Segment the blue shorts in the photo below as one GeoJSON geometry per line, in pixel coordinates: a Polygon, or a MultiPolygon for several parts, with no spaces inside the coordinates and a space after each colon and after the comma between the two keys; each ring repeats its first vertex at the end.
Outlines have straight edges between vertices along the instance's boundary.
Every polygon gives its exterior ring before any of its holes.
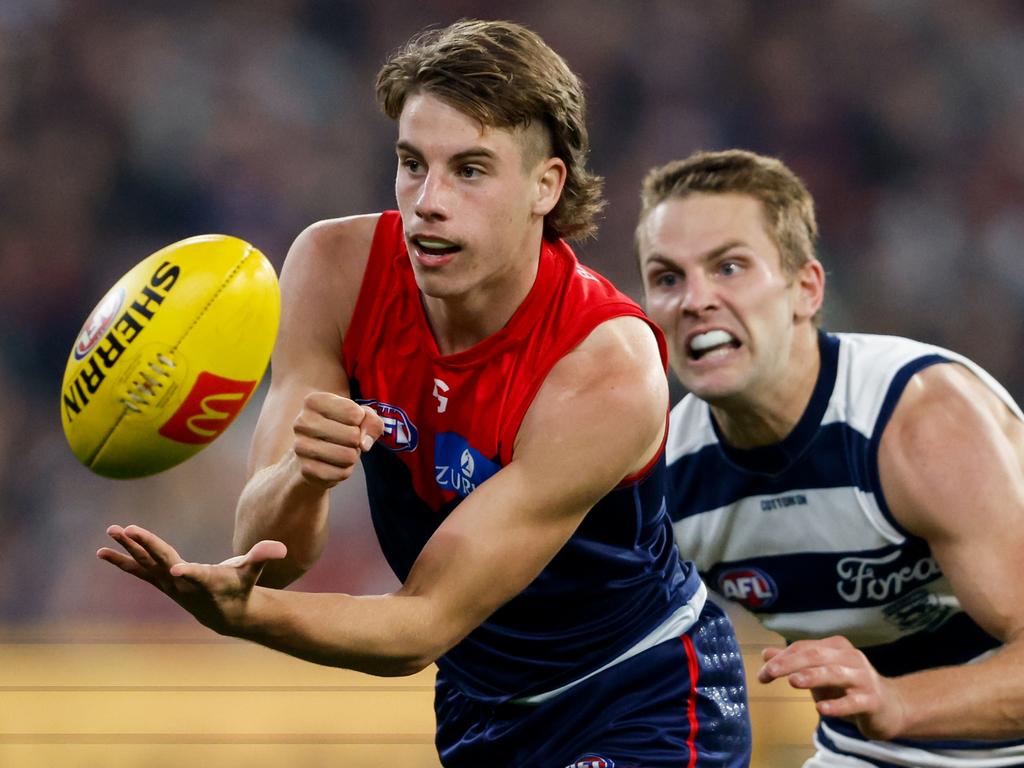
{"type": "Polygon", "coordinates": [[[717,605],[708,600],[697,623],[683,637],[665,642],[575,685],[566,692],[539,705],[507,704],[492,706],[467,698],[438,675],[435,700],[438,728],[435,742],[445,768],[522,768],[746,768],[750,763],[751,735],[742,658],[730,620],[717,605]]]}

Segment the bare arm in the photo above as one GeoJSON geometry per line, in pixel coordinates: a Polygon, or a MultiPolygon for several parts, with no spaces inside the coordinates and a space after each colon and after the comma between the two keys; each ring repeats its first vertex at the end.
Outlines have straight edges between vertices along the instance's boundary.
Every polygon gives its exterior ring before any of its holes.
{"type": "Polygon", "coordinates": [[[882,484],[893,515],[909,532],[925,538],[965,611],[987,631],[1006,644],[990,657],[972,664],[932,669],[894,678],[881,678],[843,638],[796,643],[776,655],[762,670],[762,680],[789,674],[792,684],[815,691],[820,713],[854,718],[865,735],[876,738],[960,738],[1003,739],[1024,737],[1024,446],[1024,426],[971,372],[956,364],[927,367],[911,380],[881,440],[879,461],[882,484]]]}
{"type": "Polygon", "coordinates": [[[220,632],[241,636],[308,660],[383,675],[410,674],[432,662],[527,586],[563,546],[592,506],[624,477],[644,467],[660,450],[668,402],[667,385],[651,330],[636,318],[621,318],[605,323],[551,372],[521,426],[512,461],[470,494],[447,518],[427,543],[399,592],[381,596],[318,594],[245,587],[245,578],[282,553],[267,542],[257,544],[245,559],[236,559],[231,568],[183,563],[171,547],[141,528],[115,529],[111,534],[133,557],[105,549],[100,556],[127,571],[156,583],[206,624],[220,632]]]}
{"type": "Polygon", "coordinates": [[[347,399],[350,386],[340,358],[343,334],[355,305],[377,216],[363,216],[314,224],[296,239],[281,270],[282,321],[273,356],[271,386],[263,405],[251,445],[249,460],[249,478],[236,509],[234,551],[244,552],[261,539],[276,539],[287,545],[287,557],[267,563],[260,582],[282,587],[304,573],[318,557],[326,540],[329,488],[350,476],[361,450],[360,442],[374,419],[363,425],[364,412],[347,399]]]}

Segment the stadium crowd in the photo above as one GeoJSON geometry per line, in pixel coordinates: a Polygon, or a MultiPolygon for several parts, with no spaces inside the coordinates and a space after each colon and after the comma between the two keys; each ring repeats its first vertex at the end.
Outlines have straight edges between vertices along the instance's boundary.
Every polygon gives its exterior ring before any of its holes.
{"type": "MultiPolygon", "coordinates": [[[[225,232],[254,242],[279,268],[291,239],[310,220],[389,207],[394,129],[377,110],[369,83],[392,45],[426,24],[495,13],[481,0],[432,2],[297,0],[156,3],[109,0],[4,0],[0,16],[0,627],[112,619],[185,620],[169,601],[163,607],[139,586],[138,597],[92,555],[108,523],[132,520],[169,532],[188,558],[217,558],[227,549],[256,404],[212,447],[181,467],[145,481],[111,481],[93,476],[76,462],[60,433],[59,388],[65,361],[82,321],[110,284],[141,258],[169,242],[202,232],[225,232]]],[[[593,166],[606,177],[608,201],[598,238],[579,245],[581,256],[637,298],[641,294],[631,249],[640,180],[648,168],[700,148],[744,147],[780,156],[803,177],[817,200],[829,294],[826,328],[912,336],[968,354],[1024,401],[1024,88],[1024,6],[1013,0],[779,2],[644,0],[634,3],[527,0],[504,9],[508,16],[535,28],[586,80],[591,108],[593,166]]],[[[330,551],[303,583],[307,589],[376,591],[390,583],[358,492],[336,502],[330,551]]]]}

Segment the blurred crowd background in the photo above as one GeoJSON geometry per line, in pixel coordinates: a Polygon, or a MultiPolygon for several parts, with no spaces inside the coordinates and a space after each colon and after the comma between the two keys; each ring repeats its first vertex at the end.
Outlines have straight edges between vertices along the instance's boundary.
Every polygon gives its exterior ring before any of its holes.
{"type": "MultiPolygon", "coordinates": [[[[176,0],[0,0],[0,629],[188,621],[169,601],[94,558],[108,523],[138,522],[166,535],[188,559],[215,561],[228,556],[234,503],[242,484],[247,444],[265,386],[225,436],[190,462],[156,477],[131,482],[97,479],[77,463],[63,439],[58,406],[63,367],[81,323],[112,282],[142,258],[171,241],[208,231],[234,234],[258,245],[279,269],[292,238],[313,220],[392,207],[394,127],[375,108],[372,81],[387,55],[418,29],[469,16],[513,18],[536,29],[587,82],[593,167],[606,177],[609,204],[597,238],[577,246],[582,258],[639,298],[631,245],[640,180],[648,168],[696,150],[741,146],[780,156],[804,178],[817,200],[828,286],[826,328],[913,336],[963,352],[990,370],[1021,401],[1024,394],[1024,8],[1018,0],[748,0],[640,0],[620,3],[579,0],[400,2],[385,0],[176,0]]],[[[392,589],[394,580],[381,562],[357,480],[336,492],[330,550],[302,584],[309,589],[360,592],[392,589]]]]}

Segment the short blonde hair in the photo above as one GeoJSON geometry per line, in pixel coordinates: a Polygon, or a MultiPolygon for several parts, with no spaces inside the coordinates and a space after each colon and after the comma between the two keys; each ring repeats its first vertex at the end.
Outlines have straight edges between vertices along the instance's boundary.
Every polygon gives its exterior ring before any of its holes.
{"type": "Polygon", "coordinates": [[[734,193],[749,195],[762,203],[768,233],[779,250],[783,271],[790,276],[795,275],[802,265],[814,258],[818,233],[813,199],[803,182],[781,160],[738,149],[713,152],[699,151],[686,158],[652,169],[644,179],[641,192],[641,211],[636,232],[636,243],[638,255],[641,229],[651,210],[666,200],[685,197],[693,193],[727,194],[734,193]]]}

